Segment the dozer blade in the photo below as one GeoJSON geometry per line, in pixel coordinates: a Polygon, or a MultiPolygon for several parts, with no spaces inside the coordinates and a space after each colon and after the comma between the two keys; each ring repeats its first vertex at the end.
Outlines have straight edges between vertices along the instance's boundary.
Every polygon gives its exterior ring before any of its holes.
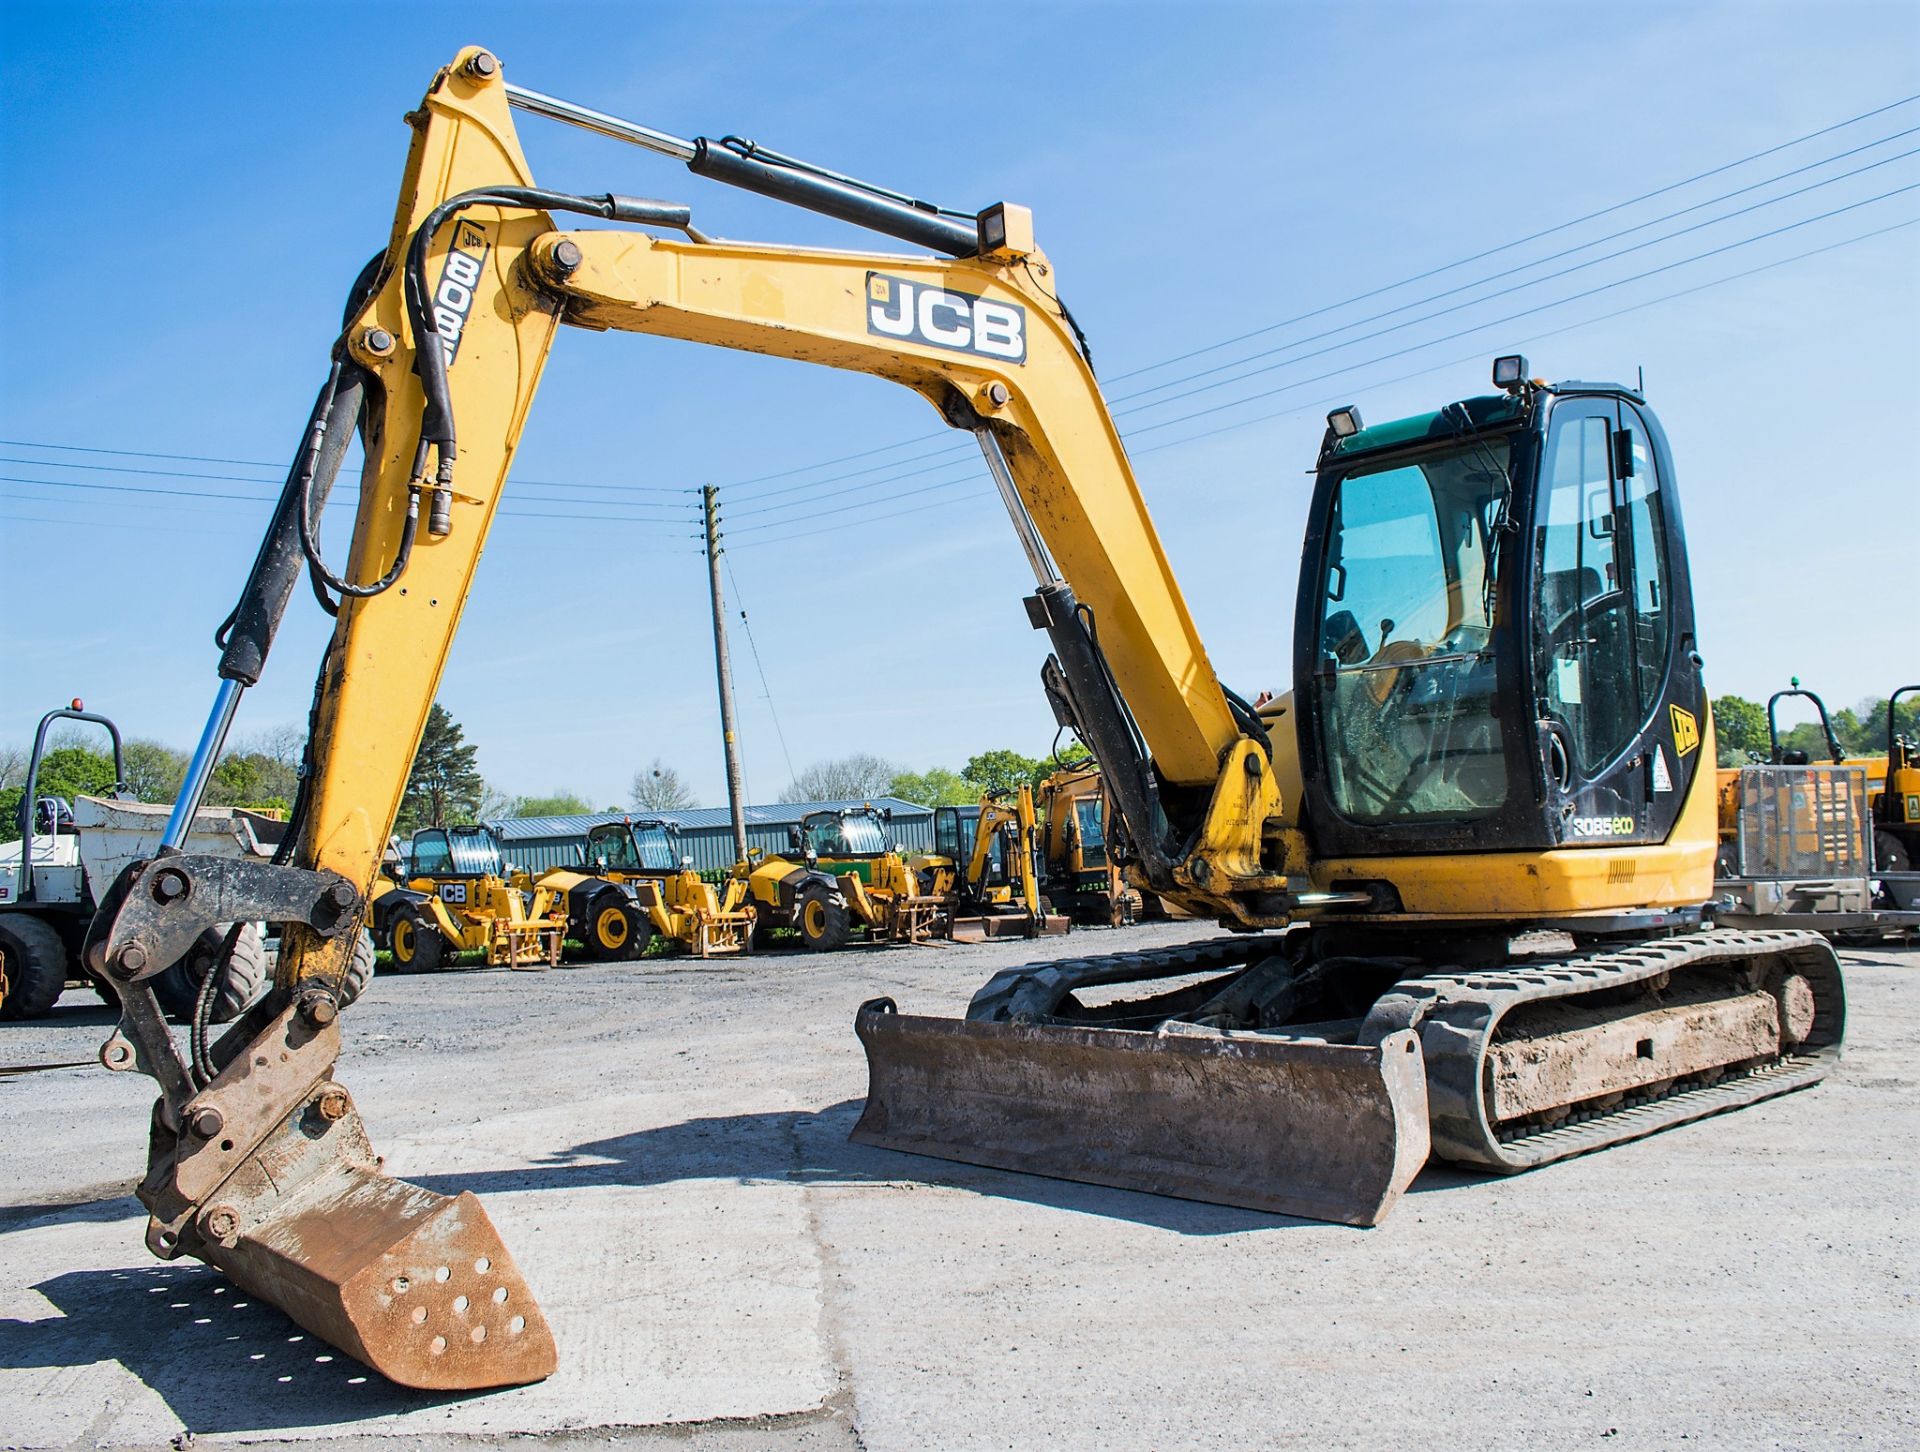
{"type": "Polygon", "coordinates": [[[940,1019],[897,1014],[886,999],[862,1007],[855,1024],[869,1060],[870,1084],[865,1110],[851,1136],[856,1142],[979,1165],[1366,1227],[1382,1220],[1429,1155],[1426,1090],[1420,1046],[1412,1033],[1396,1033],[1369,1047],[1190,1029],[1162,1033],[940,1019]]]}
{"type": "Polygon", "coordinates": [[[951,921],[951,940],[962,943],[979,943],[992,938],[1062,936],[1070,932],[1071,922],[1065,915],[1047,914],[1034,917],[1021,912],[956,916],[951,921]]]}
{"type": "Polygon", "coordinates": [[[553,1374],[558,1357],[549,1325],[479,1200],[469,1192],[449,1197],[368,1169],[352,1166],[321,1175],[223,1245],[209,1245],[200,1254],[254,1296],[283,1310],[292,1320],[401,1386],[438,1391],[474,1390],[530,1383],[553,1374]]]}

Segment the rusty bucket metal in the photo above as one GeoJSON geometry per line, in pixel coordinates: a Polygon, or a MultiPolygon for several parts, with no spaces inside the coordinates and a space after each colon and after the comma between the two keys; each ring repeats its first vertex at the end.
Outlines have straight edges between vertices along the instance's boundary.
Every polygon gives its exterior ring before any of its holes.
{"type": "Polygon", "coordinates": [[[868,1056],[870,1083],[866,1107],[851,1136],[858,1143],[1021,1172],[1366,1227],[1382,1220],[1427,1158],[1429,1145],[1423,1058],[1415,1035],[1397,1031],[1377,1045],[1357,1046],[1174,1026],[1160,1032],[967,1021],[898,1014],[887,999],[862,1006],[855,1027],[868,1056]]]}
{"type": "Polygon", "coordinates": [[[478,1199],[469,1192],[452,1198],[362,1167],[341,1167],[317,1177],[224,1245],[209,1245],[199,1254],[256,1297],[281,1308],[292,1320],[401,1386],[438,1391],[465,1391],[529,1383],[550,1376],[558,1365],[555,1343],[547,1321],[478,1199]]]}

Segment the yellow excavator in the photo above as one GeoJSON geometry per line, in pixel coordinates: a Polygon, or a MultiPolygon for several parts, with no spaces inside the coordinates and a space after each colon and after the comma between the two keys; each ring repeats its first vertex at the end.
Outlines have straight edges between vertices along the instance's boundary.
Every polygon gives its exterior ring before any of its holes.
{"type": "Polygon", "coordinates": [[[480,1204],[385,1176],[335,1064],[341,1045],[340,990],[406,778],[545,359],[563,325],[674,337],[868,373],[911,387],[978,442],[1036,580],[1027,613],[1052,643],[1043,681],[1057,714],[1096,754],[1116,808],[1106,839],[1136,886],[1235,930],[1181,948],[1036,963],[993,979],[960,1021],[911,1016],[875,1000],[856,1015],[872,1075],[861,1140],[987,1164],[1361,1224],[1377,1221],[1430,1154],[1501,1173],[1541,1164],[1816,1082],[1837,1056],[1845,1008],[1834,951],[1814,934],[1702,930],[1716,841],[1712,743],[1670,452],[1645,399],[1614,384],[1546,385],[1502,358],[1493,394],[1368,429],[1351,407],[1331,414],[1308,521],[1294,637],[1295,692],[1258,712],[1217,679],[1156,534],[1054,270],[1018,205],[959,215],[733,137],[685,139],[508,84],[493,54],[469,47],[435,77],[418,110],[392,235],[355,290],[295,462],[239,603],[221,632],[220,686],[159,856],[128,868],[99,907],[85,955],[123,1001],[103,1062],[158,1081],[143,1199],[154,1254],[197,1257],[397,1383],[446,1390],[508,1385],[549,1375],[558,1355],[548,1322],[480,1204]],[[283,848],[272,863],[208,858],[179,850],[244,688],[258,680],[286,600],[303,572],[338,619],[318,673],[303,781],[283,848]],[[511,121],[514,106],[675,157],[697,174],[864,225],[932,256],[715,241],[682,205],[535,186],[511,121]],[[182,1053],[155,1004],[149,982],[214,922],[280,923],[276,988],[219,1036],[196,1025],[182,1053]],[[351,547],[342,568],[325,561],[312,528],[356,432],[367,451],[351,547]],[[618,224],[566,231],[566,215],[618,224]]]}
{"type": "Polygon", "coordinates": [[[1039,869],[1040,829],[1032,788],[1023,782],[1005,802],[988,793],[977,805],[945,805],[934,808],[933,852],[916,856],[911,865],[930,880],[931,894],[945,901],[946,935],[955,941],[972,943],[1003,936],[1060,936],[1072,927],[1065,915],[1054,913],[1042,893],[1039,869]]]}

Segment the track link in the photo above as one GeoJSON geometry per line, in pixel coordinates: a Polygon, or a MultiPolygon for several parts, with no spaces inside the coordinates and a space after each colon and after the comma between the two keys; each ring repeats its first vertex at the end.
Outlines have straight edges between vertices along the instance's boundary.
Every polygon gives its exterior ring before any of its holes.
{"type": "Polygon", "coordinates": [[[1418,1032],[1425,1057],[1433,1149],[1440,1158],[1506,1174],[1530,1169],[1812,1085],[1826,1076],[1838,1058],[1844,1026],[1844,993],[1836,954],[1824,938],[1814,933],[1711,930],[1553,961],[1485,971],[1427,975],[1403,981],[1376,1003],[1362,1027],[1361,1040],[1371,1043],[1400,1028],[1418,1032]],[[1815,1013],[1812,1030],[1793,1052],[1709,1082],[1679,1081],[1657,1093],[1627,1094],[1622,1102],[1603,1110],[1574,1108],[1568,1119],[1547,1127],[1499,1126],[1490,1120],[1487,1057],[1504,1017],[1524,1005],[1574,998],[1711,966],[1777,965],[1806,979],[1813,989],[1815,1013]]]}

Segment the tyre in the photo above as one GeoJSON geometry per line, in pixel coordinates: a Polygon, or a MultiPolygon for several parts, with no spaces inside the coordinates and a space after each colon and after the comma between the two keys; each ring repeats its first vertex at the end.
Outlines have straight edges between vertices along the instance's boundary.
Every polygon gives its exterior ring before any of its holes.
{"type": "MultiPolygon", "coordinates": [[[[206,929],[196,939],[186,955],[151,980],[151,987],[163,1011],[180,1022],[191,1021],[201,987],[209,972],[222,967],[229,925],[206,929]]],[[[252,1005],[266,989],[269,977],[263,939],[257,924],[247,923],[238,934],[231,958],[224,963],[224,976],[216,992],[211,1020],[214,1024],[230,1022],[252,1005]]]]}
{"type": "Polygon", "coordinates": [[[652,935],[651,921],[621,895],[603,892],[590,903],[579,926],[581,940],[589,958],[598,961],[626,961],[638,957],[650,943],[652,935]]]}
{"type": "Polygon", "coordinates": [[[417,908],[409,908],[395,915],[389,930],[390,949],[396,971],[406,973],[438,970],[443,964],[446,954],[446,940],[433,916],[417,908]]]}
{"type": "Polygon", "coordinates": [[[1911,859],[1906,846],[1892,833],[1885,830],[1875,833],[1874,848],[1874,868],[1877,873],[1905,873],[1913,870],[1911,859]]]}
{"type": "Polygon", "coordinates": [[[58,932],[45,922],[24,912],[10,911],[0,915],[0,999],[0,1018],[15,1020],[39,1018],[49,1013],[64,989],[67,973],[67,953],[58,932]]]}
{"type": "Polygon", "coordinates": [[[796,902],[795,925],[799,930],[803,946],[809,950],[822,952],[837,950],[847,943],[850,933],[850,915],[845,899],[837,892],[832,892],[816,884],[802,889],[796,902]]]}
{"type": "Polygon", "coordinates": [[[776,927],[771,912],[756,905],[754,909],[754,919],[749,935],[749,941],[754,952],[766,950],[774,947],[776,927]]]}
{"type": "MultiPolygon", "coordinates": [[[[357,1000],[364,992],[374,976],[375,960],[375,946],[372,934],[363,928],[358,934],[351,959],[338,996],[339,1006],[343,1008],[357,1000]]],[[[440,937],[436,929],[435,938],[440,937]]]]}

